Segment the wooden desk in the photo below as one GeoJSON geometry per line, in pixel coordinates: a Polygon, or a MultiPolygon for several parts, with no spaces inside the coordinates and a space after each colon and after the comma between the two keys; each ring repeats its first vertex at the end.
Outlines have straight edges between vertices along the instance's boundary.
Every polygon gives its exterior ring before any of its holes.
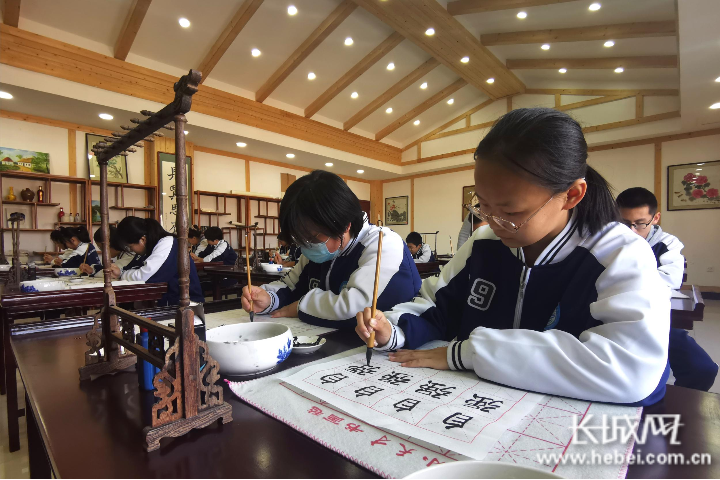
{"type": "Polygon", "coordinates": [[[225,264],[221,261],[213,262],[205,262],[201,261],[199,262],[194,262],[198,274],[203,271],[208,267],[213,267],[222,266],[225,264]]]}
{"type": "MultiPolygon", "coordinates": [[[[10,328],[16,319],[34,317],[47,310],[66,309],[77,307],[84,309],[103,306],[103,287],[31,293],[22,293],[17,286],[0,286],[0,319],[2,323],[3,340],[0,344],[0,372],[3,376],[0,380],[0,393],[7,394],[8,435],[10,452],[20,449],[18,420],[22,413],[18,408],[15,358],[9,345],[10,337],[10,328]]],[[[167,284],[163,283],[129,285],[114,287],[117,302],[158,301],[167,290],[167,284]]]]}
{"type": "MultiPolygon", "coordinates": [[[[77,368],[83,361],[85,328],[66,331],[13,336],[11,341],[27,393],[29,444],[31,477],[49,476],[51,472],[58,477],[149,477],[328,478],[367,478],[376,476],[287,426],[236,398],[223,382],[225,399],[233,408],[233,422],[193,431],[183,437],[164,441],[160,450],[147,454],[142,447],[143,419],[152,402],[152,392],[139,392],[136,373],[123,373],[79,384],[77,368]]],[[[646,414],[681,414],[680,445],[669,445],[669,438],[650,433],[645,445],[635,447],[645,453],[683,453],[687,459],[694,453],[710,453],[714,459],[720,458],[720,396],[673,386],[669,386],[664,401],[645,409],[646,414]]],[[[720,466],[714,461],[712,465],[684,466],[632,465],[627,478],[671,478],[676,477],[720,478],[720,466]]],[[[361,342],[353,331],[339,331],[328,335],[326,345],[317,354],[305,356],[291,355],[276,371],[289,368],[360,346],[361,342]]]]}
{"type": "MultiPolygon", "coordinates": [[[[245,268],[239,268],[235,266],[228,266],[222,265],[220,266],[207,267],[204,271],[212,281],[213,289],[213,299],[217,301],[221,299],[221,281],[225,278],[230,278],[237,279],[239,287],[247,285],[247,273],[245,268]]],[[[283,273],[251,272],[251,278],[253,285],[257,286],[272,282],[282,278],[283,273]]]]}
{"type": "Polygon", "coordinates": [[[428,262],[424,263],[415,263],[415,265],[421,278],[427,278],[437,274],[440,270],[439,268],[441,264],[438,262],[428,262]]]}
{"type": "Polygon", "coordinates": [[[695,285],[690,285],[686,291],[684,288],[681,292],[691,298],[683,299],[671,298],[671,326],[674,328],[681,328],[692,331],[694,322],[703,320],[704,310],[704,301],[700,291],[695,285]]]}

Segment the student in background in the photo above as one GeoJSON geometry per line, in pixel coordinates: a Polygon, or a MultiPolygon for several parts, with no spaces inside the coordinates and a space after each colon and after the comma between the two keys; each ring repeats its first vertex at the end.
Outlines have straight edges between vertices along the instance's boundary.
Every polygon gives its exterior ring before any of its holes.
{"type": "Polygon", "coordinates": [[[194,225],[194,226],[188,229],[188,242],[191,246],[191,253],[199,258],[203,258],[207,255],[212,251],[212,247],[209,247],[207,240],[203,233],[199,228],[200,227],[194,225]]]}
{"type": "Polygon", "coordinates": [[[406,243],[415,263],[426,263],[434,261],[435,258],[430,246],[422,242],[422,236],[417,232],[411,232],[406,238],[406,243]]]}
{"type": "Polygon", "coordinates": [[[58,266],[72,254],[72,249],[68,248],[65,242],[66,241],[61,231],[56,229],[50,233],[50,239],[57,249],[61,250],[61,253],[56,257],[48,253],[44,254],[43,259],[45,262],[54,266],[58,266]]]}
{"type": "MultiPolygon", "coordinates": [[[[459,250],[462,246],[470,237],[475,230],[480,227],[488,224],[489,223],[478,217],[469,212],[464,221],[460,231],[458,235],[458,244],[457,249],[459,250]]],[[[479,204],[474,204],[474,208],[479,208],[479,204]]]]}
{"type": "Polygon", "coordinates": [[[432,340],[451,341],[447,347],[425,350],[401,350],[388,358],[405,366],[474,371],[479,377],[520,389],[593,401],[645,405],[657,402],[665,393],[670,304],[669,295],[657,295],[664,288],[656,271],[655,260],[645,242],[619,223],[618,212],[605,179],[587,164],[587,145],[580,125],[567,114],[548,108],[520,108],[501,116],[475,151],[475,187],[481,208],[472,212],[489,221],[490,228],[479,228],[438,275],[424,280],[419,297],[370,319],[370,308],[357,313],[357,332],[365,342],[374,328],[378,349],[417,348],[432,340]]]}
{"type": "Polygon", "coordinates": [[[99,257],[95,248],[91,242],[89,234],[85,226],[79,226],[77,227],[62,227],[58,229],[65,240],[66,246],[71,250],[66,258],[60,263],[59,267],[66,268],[79,268],[82,264],[86,264],[90,266],[101,264],[99,257]]]}
{"type": "MultiPolygon", "coordinates": [[[[280,230],[302,248],[302,255],[295,267],[280,280],[260,287],[243,287],[242,306],[249,311],[251,294],[255,313],[263,314],[271,313],[276,317],[299,317],[303,322],[335,328],[355,326],[355,313],[371,303],[375,279],[378,239],[381,228],[369,223],[357,197],[341,178],[329,172],[317,170],[300,178],[289,186],[280,205],[279,218],[280,230]]],[[[382,261],[378,292],[378,308],[389,308],[398,303],[412,300],[420,286],[420,278],[409,251],[399,235],[388,228],[383,228],[382,261]]]]}
{"type": "Polygon", "coordinates": [[[279,248],[275,255],[274,260],[276,264],[280,264],[284,267],[294,267],[299,260],[302,254],[301,249],[294,244],[291,239],[285,239],[282,233],[277,236],[279,248]],[[283,261],[281,255],[287,255],[287,259],[283,261]]]}
{"type": "MultiPolygon", "coordinates": [[[[128,247],[131,252],[146,256],[143,267],[123,271],[116,265],[112,265],[112,277],[129,281],[143,281],[147,283],[167,283],[167,291],[158,302],[158,306],[178,305],[180,299],[178,265],[178,242],[176,237],[165,230],[159,222],[151,218],[143,218],[127,216],[116,226],[120,241],[128,247]]],[[[189,274],[190,286],[190,301],[202,303],[204,299],[194,262],[190,261],[190,270],[189,274]]]]}
{"type": "MultiPolygon", "coordinates": [[[[660,217],[657,200],[653,193],[643,187],[635,187],[623,191],[616,199],[623,222],[633,231],[648,242],[655,256],[658,274],[671,289],[679,289],[682,285],[684,270],[684,256],[680,253],[684,246],[675,236],[663,231],[658,224],[660,217]]],[[[703,348],[699,346],[686,330],[678,328],[670,328],[668,360],[675,379],[675,385],[706,391],[712,387],[718,372],[719,367],[703,348]]]]}
{"type": "Polygon", "coordinates": [[[202,257],[198,257],[193,254],[191,254],[194,260],[208,262],[218,262],[222,261],[225,265],[235,265],[238,256],[234,249],[223,238],[223,233],[221,228],[217,227],[208,227],[205,232],[205,237],[210,250],[206,256],[202,257]]]}
{"type": "MultiPolygon", "coordinates": [[[[112,263],[120,267],[120,271],[128,270],[141,267],[144,263],[145,256],[126,251],[124,246],[120,240],[115,225],[109,226],[110,236],[109,252],[112,263]]],[[[95,276],[102,277],[103,265],[101,264],[89,266],[85,264],[80,266],[81,271],[91,276],[95,276]]],[[[95,243],[102,251],[105,247],[102,236],[102,229],[98,228],[93,235],[93,239],[95,243]]]]}
{"type": "MultiPolygon", "coordinates": [[[[472,232],[474,232],[480,227],[488,225],[488,222],[483,220],[482,218],[474,215],[471,216],[472,222],[472,232]]],[[[479,205],[475,207],[475,208],[479,208],[479,205]]]]}

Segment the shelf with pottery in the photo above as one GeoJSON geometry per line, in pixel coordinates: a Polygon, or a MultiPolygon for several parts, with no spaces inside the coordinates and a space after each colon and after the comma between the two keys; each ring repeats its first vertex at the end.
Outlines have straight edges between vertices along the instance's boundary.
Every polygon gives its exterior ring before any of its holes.
{"type": "MultiPolygon", "coordinates": [[[[158,219],[158,214],[156,210],[157,200],[157,187],[153,185],[136,184],[115,182],[108,182],[108,193],[110,197],[110,189],[113,189],[115,198],[114,205],[109,205],[108,209],[112,210],[125,212],[123,216],[137,216],[135,212],[144,212],[146,218],[151,218],[158,219]],[[144,205],[138,206],[126,205],[126,191],[145,191],[144,205]]],[[[92,196],[92,187],[99,187],[99,181],[95,180],[90,180],[91,190],[91,198],[92,196]]],[[[99,216],[94,216],[92,225],[100,225],[99,216]]],[[[111,224],[118,224],[114,220],[111,224]]]]}
{"type": "Polygon", "coordinates": [[[271,244],[277,242],[268,242],[265,237],[273,237],[277,236],[280,230],[279,225],[279,206],[282,199],[264,198],[255,197],[250,199],[255,204],[250,203],[248,210],[248,217],[258,221],[262,226],[263,233],[257,231],[256,236],[262,238],[262,245],[261,250],[270,250],[274,248],[271,244]],[[271,215],[270,205],[275,205],[275,215],[271,215]],[[257,213],[253,213],[255,205],[257,209],[257,213]]]}

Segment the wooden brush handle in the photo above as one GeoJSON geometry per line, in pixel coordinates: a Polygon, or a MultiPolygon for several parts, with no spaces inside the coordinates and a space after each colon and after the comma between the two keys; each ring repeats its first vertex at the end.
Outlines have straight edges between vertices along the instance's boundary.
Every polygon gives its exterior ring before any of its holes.
{"type": "Polygon", "coordinates": [[[249,228],[246,235],[246,265],[247,275],[248,291],[250,295],[250,311],[252,312],[254,308],[253,306],[252,293],[251,273],[250,258],[250,250],[249,245],[250,237],[250,233],[249,228]]]}
{"type": "MultiPolygon", "coordinates": [[[[372,301],[371,312],[371,319],[374,319],[376,314],[377,308],[377,303],[379,280],[381,260],[383,233],[381,228],[379,235],[376,265],[375,280],[374,285],[372,301]]],[[[375,343],[375,331],[373,330],[368,341],[367,345],[369,348],[373,348],[375,343]]]]}

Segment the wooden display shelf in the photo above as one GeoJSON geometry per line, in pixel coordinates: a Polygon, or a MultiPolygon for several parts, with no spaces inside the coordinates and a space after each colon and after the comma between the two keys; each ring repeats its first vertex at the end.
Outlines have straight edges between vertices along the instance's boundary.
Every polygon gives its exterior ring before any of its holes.
{"type": "Polygon", "coordinates": [[[265,232],[263,233],[257,233],[254,235],[261,236],[271,236],[275,235],[275,236],[279,234],[279,232],[265,232]]]}
{"type": "Polygon", "coordinates": [[[255,218],[273,219],[279,219],[279,217],[278,216],[262,215],[257,214],[259,215],[254,215],[255,218]]]}
{"type": "Polygon", "coordinates": [[[34,206],[44,206],[55,207],[60,206],[60,203],[54,203],[36,202],[16,201],[18,200],[13,201],[3,200],[4,205],[5,204],[21,205],[34,206]]]}
{"type": "Polygon", "coordinates": [[[55,222],[55,225],[63,226],[64,225],[77,225],[75,226],[83,225],[87,225],[87,223],[83,221],[79,222],[55,222]]]}
{"type": "Polygon", "coordinates": [[[109,206],[109,209],[114,210],[121,210],[128,211],[132,210],[143,211],[155,211],[155,207],[141,207],[121,206],[109,206]]]}
{"type": "MultiPolygon", "coordinates": [[[[56,229],[50,229],[30,228],[20,228],[19,231],[24,232],[52,232],[56,229]]],[[[5,231],[11,231],[11,229],[9,228],[1,228],[0,231],[4,232],[5,231]]]]}
{"type": "Polygon", "coordinates": [[[202,210],[201,208],[199,212],[198,209],[194,209],[194,213],[203,215],[207,215],[222,216],[231,215],[231,214],[227,212],[210,211],[202,210]]]}

